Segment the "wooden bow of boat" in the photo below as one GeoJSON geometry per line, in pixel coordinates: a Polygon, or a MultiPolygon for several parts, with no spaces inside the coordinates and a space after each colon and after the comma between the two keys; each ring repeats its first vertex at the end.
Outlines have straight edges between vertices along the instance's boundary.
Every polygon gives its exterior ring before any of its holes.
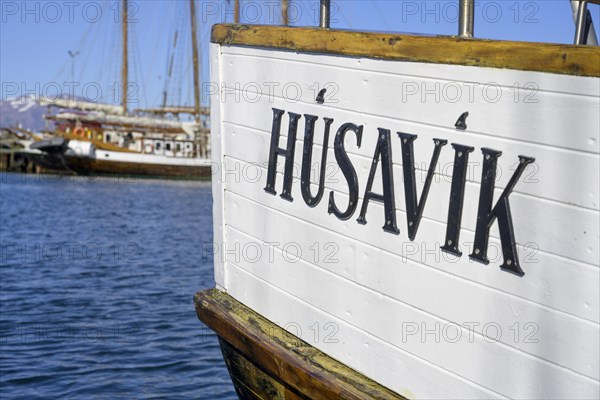
{"type": "Polygon", "coordinates": [[[403,397],[367,378],[304,342],[255,312],[227,294],[215,289],[195,293],[194,302],[198,318],[219,335],[224,356],[230,373],[235,382],[239,397],[245,399],[257,398],[274,400],[285,399],[289,400],[304,399],[346,399],[350,400],[393,399],[403,399],[403,397]]]}

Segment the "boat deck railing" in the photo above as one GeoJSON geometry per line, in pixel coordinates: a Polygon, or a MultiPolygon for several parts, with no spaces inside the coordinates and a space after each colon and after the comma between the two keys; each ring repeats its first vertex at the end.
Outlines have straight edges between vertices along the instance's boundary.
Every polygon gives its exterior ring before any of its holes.
{"type": "MultiPolygon", "coordinates": [[[[583,44],[598,45],[597,37],[596,36],[591,15],[587,8],[588,4],[588,0],[571,0],[571,5],[576,15],[575,25],[576,25],[574,44],[579,45],[583,44]]],[[[600,0],[589,0],[593,3],[600,4],[600,0]]]]}
{"type": "MultiPolygon", "coordinates": [[[[588,9],[588,2],[600,4],[600,0],[569,0],[576,16],[575,21],[575,29],[574,44],[579,45],[589,44],[590,45],[599,45],[596,36],[591,15],[588,9]]],[[[458,36],[464,38],[474,38],[474,19],[475,0],[459,0],[458,36]]],[[[330,0],[320,0],[320,27],[326,29],[330,29],[330,0]]]]}

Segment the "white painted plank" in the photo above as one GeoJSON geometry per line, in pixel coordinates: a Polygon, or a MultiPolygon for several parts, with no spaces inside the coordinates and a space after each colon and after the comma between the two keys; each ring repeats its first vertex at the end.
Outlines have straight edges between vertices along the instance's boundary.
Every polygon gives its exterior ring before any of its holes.
{"type": "Polygon", "coordinates": [[[467,75],[469,82],[490,82],[490,76],[494,76],[494,80],[500,85],[510,87],[516,82],[540,82],[540,91],[544,91],[598,97],[600,88],[600,82],[597,78],[539,72],[454,65],[412,62],[342,56],[333,54],[324,54],[312,55],[273,49],[256,48],[241,46],[222,46],[222,53],[226,56],[242,56],[265,59],[288,60],[304,64],[306,68],[310,68],[316,64],[321,64],[325,66],[370,72],[376,72],[417,77],[427,77],[444,81],[464,81],[467,75]]]}
{"type": "Polygon", "coordinates": [[[375,380],[381,384],[411,399],[446,399],[450,398],[471,399],[487,399],[506,398],[399,349],[366,332],[359,330],[347,323],[308,304],[304,301],[275,288],[266,281],[259,279],[233,264],[228,271],[231,275],[230,279],[229,294],[256,311],[296,335],[301,331],[301,339],[318,348],[356,370],[375,380]],[[320,326],[322,339],[315,341],[314,332],[309,329],[316,323],[320,326]],[[332,326],[339,330],[326,341],[324,335],[333,333],[332,326]],[[326,331],[325,324],[331,324],[326,331]]]}
{"type": "MultiPolygon", "coordinates": [[[[454,331],[437,339],[434,335],[418,337],[402,335],[408,324],[423,325],[432,329],[437,324],[444,325],[444,320],[433,318],[423,312],[326,272],[301,260],[295,263],[286,262],[281,251],[274,251],[274,263],[257,262],[253,263],[241,259],[240,266],[257,277],[330,314],[393,345],[467,379],[478,383],[493,391],[512,398],[582,398],[598,396],[600,389],[598,381],[578,374],[559,366],[525,354],[500,343],[490,343],[479,334],[469,335],[468,330],[460,328],[460,336],[454,331]],[[492,366],[499,373],[491,373],[487,366],[492,366]]],[[[231,240],[242,244],[248,243],[245,238],[230,231],[231,240]]],[[[452,325],[458,331],[459,325],[452,325]]],[[[262,296],[264,292],[253,295],[262,296]]]]}
{"type": "MultiPolygon", "coordinates": [[[[519,246],[522,265],[526,275],[521,279],[498,269],[500,262],[499,254],[495,257],[490,250],[491,265],[486,266],[470,261],[466,253],[459,260],[438,250],[445,235],[445,225],[427,220],[422,220],[418,236],[425,239],[415,242],[409,242],[405,236],[395,236],[382,231],[376,217],[383,215],[382,206],[372,202],[368,215],[372,216],[367,225],[359,226],[354,219],[342,221],[327,213],[327,200],[325,199],[315,208],[305,207],[300,197],[292,203],[263,192],[264,182],[245,179],[241,176],[234,182],[229,182],[227,190],[308,222],[314,226],[338,233],[361,242],[375,244],[380,248],[395,255],[400,259],[405,258],[454,275],[472,281],[587,319],[598,321],[599,300],[598,289],[600,284],[598,268],[540,252],[534,254],[519,246]]],[[[461,247],[466,250],[468,245],[473,239],[473,232],[466,231],[461,234],[461,247]]],[[[243,163],[226,157],[227,170],[243,170],[243,163]]],[[[490,249],[500,249],[498,239],[490,238],[490,249]]],[[[292,193],[298,193],[299,189],[296,183],[292,193]]],[[[347,202],[344,197],[340,195],[340,202],[347,202]]],[[[282,182],[282,177],[278,176],[278,181],[282,182]]],[[[263,169],[262,176],[267,176],[263,169]]]]}
{"type": "MultiPolygon", "coordinates": [[[[515,191],[510,197],[516,238],[520,244],[530,243],[531,248],[595,265],[600,264],[600,212],[532,197],[515,191]]],[[[267,133],[225,123],[224,130],[230,139],[226,144],[226,153],[232,157],[251,163],[266,165],[269,151],[270,137],[267,133]]],[[[445,224],[447,220],[451,180],[451,176],[443,175],[434,180],[424,212],[424,217],[445,224]]],[[[471,181],[466,187],[462,228],[467,230],[475,231],[479,197],[480,185],[471,181]]],[[[396,201],[398,211],[397,216],[401,232],[406,232],[405,202],[403,180],[403,169],[401,165],[395,164],[394,170],[396,201]]],[[[348,190],[345,179],[337,166],[331,147],[328,153],[328,162],[326,188],[334,191],[347,194],[348,190]]],[[[371,156],[354,154],[350,157],[358,172],[360,189],[364,191],[371,164],[371,156]]],[[[295,170],[295,180],[300,178],[300,164],[302,160],[303,141],[298,140],[294,159],[298,166],[295,170]]],[[[517,189],[524,186],[541,185],[541,182],[529,182],[530,177],[526,174],[520,180],[517,189]]],[[[378,174],[375,179],[373,189],[377,193],[382,193],[382,181],[378,174]]],[[[320,165],[321,146],[315,145],[313,160],[320,165]]],[[[419,195],[426,175],[426,171],[418,171],[419,195]]],[[[469,168],[473,175],[481,176],[480,163],[469,168]]],[[[292,195],[302,202],[299,187],[294,187],[292,195]]],[[[383,225],[381,215],[375,215],[374,223],[383,225]]],[[[283,159],[279,158],[278,171],[283,172],[283,159]]],[[[280,191],[283,180],[279,179],[275,189],[280,191]]],[[[262,183],[266,182],[266,171],[262,170],[262,183]]],[[[497,188],[495,198],[499,197],[502,192],[501,188],[497,188]]],[[[491,235],[499,237],[494,228],[491,235]]],[[[424,236],[418,235],[416,240],[422,240],[424,236]]],[[[418,140],[415,144],[415,150],[420,144],[418,140]]],[[[451,164],[448,173],[452,174],[451,164]]],[[[427,142],[423,144],[431,148],[427,142]]],[[[374,215],[369,211],[368,216],[374,215]]]]}
{"type": "MultiPolygon", "coordinates": [[[[454,159],[454,152],[449,144],[457,143],[476,148],[469,158],[469,165],[475,172],[468,176],[469,181],[481,182],[482,147],[492,148],[504,152],[498,161],[497,187],[502,188],[508,183],[520,155],[535,157],[537,166],[527,170],[523,178],[527,177],[531,182],[526,184],[522,182],[515,187],[515,192],[598,210],[600,202],[600,178],[597,172],[600,168],[600,155],[564,150],[523,142],[518,144],[495,137],[484,137],[469,135],[459,131],[405,123],[384,118],[360,115],[311,104],[299,106],[287,104],[284,100],[276,99],[272,102],[263,99],[256,103],[239,102],[224,109],[223,118],[225,122],[257,129],[270,134],[273,115],[272,107],[294,112],[316,115],[320,117],[315,129],[317,143],[322,142],[323,117],[329,117],[335,120],[331,128],[330,147],[332,147],[335,132],[343,122],[351,122],[364,126],[362,146],[357,150],[354,138],[349,139],[348,153],[373,157],[379,127],[389,129],[393,135],[392,148],[394,163],[401,164],[401,147],[396,132],[402,132],[419,135],[414,147],[416,163],[428,168],[431,157],[433,138],[447,139],[449,143],[441,152],[439,161],[440,172],[447,176],[451,176],[454,159]]],[[[288,115],[283,118],[281,131],[283,139],[287,134],[288,115]]],[[[304,117],[298,126],[298,139],[303,137],[304,117]]],[[[260,159],[268,160],[268,144],[264,149],[260,159]]],[[[281,145],[286,142],[281,139],[281,145]]]]}
{"type": "MultiPolygon", "coordinates": [[[[471,84],[473,77],[468,72],[474,67],[463,67],[464,78],[454,81],[438,81],[426,77],[402,76],[402,63],[398,61],[396,73],[383,73],[349,69],[335,66],[317,65],[307,68],[306,64],[289,59],[289,53],[281,52],[282,59],[223,55],[223,83],[236,84],[247,94],[241,100],[252,101],[257,97],[253,93],[260,87],[265,96],[269,93],[267,81],[280,84],[272,87],[274,95],[279,98],[286,98],[288,103],[314,103],[318,88],[311,89],[315,82],[332,83],[330,93],[336,88],[337,92],[326,104],[329,108],[346,110],[362,114],[390,117],[404,121],[454,129],[454,124],[462,112],[469,111],[467,134],[474,136],[492,136],[595,153],[600,150],[600,120],[596,118],[600,104],[600,97],[568,95],[560,93],[539,91],[531,93],[521,89],[521,94],[515,98],[515,89],[500,86],[495,83],[499,75],[506,75],[508,70],[488,69],[487,79],[478,86],[471,84]]],[[[319,56],[293,55],[294,58],[314,58],[319,56]]],[[[520,86],[525,86],[532,81],[516,82],[520,86]]]]}
{"type": "MultiPolygon", "coordinates": [[[[480,325],[472,330],[481,333],[485,324],[499,324],[503,332],[500,342],[527,353],[566,367],[595,379],[599,377],[599,344],[596,338],[600,337],[599,323],[594,323],[565,314],[450,275],[398,257],[374,247],[322,229],[315,228],[309,223],[282,214],[233,194],[228,194],[225,199],[231,221],[236,221],[235,227],[228,228],[228,235],[232,236],[233,243],[243,243],[235,230],[241,231],[260,242],[261,248],[240,248],[242,258],[251,263],[271,263],[261,242],[280,242],[280,246],[290,254],[283,259],[295,261],[300,258],[330,272],[385,294],[445,321],[458,323],[475,322],[480,325]],[[337,272],[341,269],[354,269],[361,279],[354,278],[346,271],[337,272]],[[336,249],[340,249],[338,262],[330,262],[336,249]],[[396,285],[391,287],[376,280],[383,279],[396,285]],[[312,229],[311,236],[297,234],[312,229]],[[528,340],[522,337],[535,332],[528,340]],[[519,338],[515,339],[515,332],[510,329],[517,330],[519,338]],[[411,289],[420,288],[415,294],[411,289]]],[[[295,263],[298,269],[305,264],[295,263]]],[[[244,264],[239,259],[234,262],[244,264]]]]}
{"type": "MultiPolygon", "coordinates": [[[[352,221],[341,222],[326,212],[327,195],[314,210],[303,205],[298,182],[294,182],[294,204],[263,192],[266,169],[258,169],[263,179],[248,179],[247,171],[229,173],[215,185],[223,208],[220,224],[228,227],[214,234],[227,247],[264,241],[296,241],[303,250],[315,242],[332,241],[341,248],[339,262],[329,265],[322,258],[287,262],[276,249],[273,260],[249,262],[248,258],[220,263],[221,282],[217,285],[270,319],[293,314],[306,323],[319,315],[345,328],[349,346],[315,345],[334,357],[408,397],[487,397],[583,398],[600,396],[598,355],[599,265],[600,120],[596,117],[600,104],[599,79],[494,69],[373,60],[351,57],[299,54],[293,52],[212,45],[219,49],[213,61],[220,70],[211,79],[226,87],[252,85],[213,98],[212,106],[220,109],[218,115],[220,150],[214,161],[231,171],[267,161],[272,117],[271,107],[335,118],[332,135],[340,123],[351,121],[365,126],[362,149],[355,148],[353,139],[348,142],[352,161],[357,167],[362,196],[378,127],[420,135],[415,144],[415,159],[426,167],[431,155],[431,138],[438,137],[477,147],[470,160],[481,163],[480,147],[490,147],[505,152],[498,162],[503,171],[496,188],[503,188],[513,171],[507,171],[521,153],[538,158],[537,184],[519,183],[510,198],[525,278],[519,278],[499,270],[497,260],[486,266],[469,262],[467,245],[472,242],[481,170],[468,177],[461,240],[464,256],[458,260],[443,256],[436,242],[444,239],[449,187],[450,168],[442,171],[432,189],[416,242],[407,241],[400,143],[392,140],[400,237],[382,232],[382,205],[371,203],[366,227],[352,221]],[[503,335],[500,343],[488,344],[477,329],[472,342],[462,339],[455,343],[398,339],[407,322],[422,322],[430,327],[436,323],[463,322],[466,317],[486,323],[536,322],[539,343],[511,342],[503,335]],[[411,96],[402,98],[402,88],[444,85],[497,82],[503,88],[500,102],[471,101],[465,96],[455,103],[411,96]],[[315,82],[338,84],[340,102],[314,105],[315,82]],[[513,83],[536,82],[538,104],[514,102],[513,83]],[[282,99],[281,84],[295,81],[303,88],[299,104],[282,99]],[[268,82],[279,83],[274,96],[254,102],[251,94],[268,82]],[[536,263],[523,263],[526,239],[540,244],[536,263]],[[451,127],[461,111],[470,111],[467,132],[458,132],[451,127]]],[[[347,189],[339,171],[327,185],[345,205],[347,189]]],[[[439,162],[447,167],[455,156],[448,145],[439,162]]],[[[499,245],[495,226],[490,241],[490,251],[499,245]]],[[[300,164],[302,140],[296,144],[296,161],[300,164]]],[[[287,131],[287,116],[282,125],[282,145],[287,131]]],[[[316,146],[313,162],[319,161],[320,146],[316,146]]],[[[282,176],[278,174],[276,189],[281,191],[282,176]]],[[[318,123],[316,141],[323,137],[318,123]]],[[[374,191],[382,187],[377,176],[374,191]]],[[[297,135],[302,139],[303,121],[297,135]]]]}

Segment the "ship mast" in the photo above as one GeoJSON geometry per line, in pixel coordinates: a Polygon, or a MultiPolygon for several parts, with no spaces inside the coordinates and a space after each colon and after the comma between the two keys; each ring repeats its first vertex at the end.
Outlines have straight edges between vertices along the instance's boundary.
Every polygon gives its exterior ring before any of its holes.
{"type": "Polygon", "coordinates": [[[122,31],[122,39],[123,43],[122,52],[123,50],[122,56],[123,60],[122,67],[122,105],[124,113],[128,112],[127,111],[127,99],[128,77],[128,16],[127,11],[128,7],[127,0],[122,0],[122,12],[123,16],[122,31]]]}
{"type": "Polygon", "coordinates": [[[193,63],[194,85],[194,94],[195,118],[197,123],[200,122],[200,103],[199,80],[198,50],[197,47],[196,22],[195,9],[195,0],[190,0],[191,32],[192,30],[192,47],[193,63]]]}
{"type": "Polygon", "coordinates": [[[284,26],[288,26],[289,25],[288,8],[288,0],[281,0],[282,14],[282,23],[284,26]]]}

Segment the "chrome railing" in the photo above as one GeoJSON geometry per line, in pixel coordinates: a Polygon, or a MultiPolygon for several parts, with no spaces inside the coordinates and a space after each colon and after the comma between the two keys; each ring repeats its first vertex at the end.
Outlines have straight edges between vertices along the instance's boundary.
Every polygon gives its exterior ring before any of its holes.
{"type": "Polygon", "coordinates": [[[330,27],[330,0],[320,0],[320,27],[322,28],[329,29],[330,27]]]}
{"type": "Polygon", "coordinates": [[[459,7],[459,17],[458,36],[464,38],[474,38],[474,14],[475,0],[460,0],[459,7]]]}
{"type": "MultiPolygon", "coordinates": [[[[591,15],[587,8],[589,0],[569,0],[574,13],[575,25],[576,26],[574,44],[581,44],[598,45],[597,37],[595,32],[591,15]]],[[[475,0],[459,0],[459,9],[458,36],[464,38],[474,38],[474,16],[475,0]]],[[[320,27],[326,29],[330,29],[330,0],[320,0],[320,27]]],[[[598,0],[590,0],[595,3],[600,3],[598,0]]]]}
{"type": "Polygon", "coordinates": [[[579,45],[585,44],[592,45],[598,45],[597,37],[595,32],[591,14],[587,8],[588,4],[588,0],[571,0],[570,2],[573,10],[573,14],[576,28],[575,31],[574,44],[579,45]]]}

